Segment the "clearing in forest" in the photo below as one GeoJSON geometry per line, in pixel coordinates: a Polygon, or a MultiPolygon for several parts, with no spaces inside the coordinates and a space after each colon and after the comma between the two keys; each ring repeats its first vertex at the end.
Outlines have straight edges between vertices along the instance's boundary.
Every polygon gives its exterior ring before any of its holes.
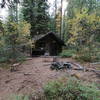
{"type": "MultiPolygon", "coordinates": [[[[100,83],[100,77],[98,76],[93,72],[86,72],[75,70],[71,70],[73,71],[67,70],[68,71],[64,70],[58,71],[54,70],[50,70],[50,65],[52,61],[52,57],[48,58],[38,57],[37,58],[33,58],[30,60],[28,60],[24,62],[17,68],[19,70],[15,72],[10,72],[9,70],[1,69],[0,70],[0,100],[5,100],[2,98],[6,98],[8,95],[15,94],[30,94],[34,91],[41,91],[45,83],[46,84],[48,81],[52,80],[65,76],[63,77],[67,77],[73,74],[74,73],[78,75],[78,77],[76,78],[78,78],[85,81],[100,83]]],[[[77,64],[77,62],[71,59],[65,58],[60,58],[61,62],[62,61],[76,62],[77,64]]],[[[93,67],[92,65],[91,67],[93,67]]]]}

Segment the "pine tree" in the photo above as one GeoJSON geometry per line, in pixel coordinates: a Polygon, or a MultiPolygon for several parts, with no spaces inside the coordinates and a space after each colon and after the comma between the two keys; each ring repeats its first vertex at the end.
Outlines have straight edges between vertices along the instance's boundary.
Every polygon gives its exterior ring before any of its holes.
{"type": "Polygon", "coordinates": [[[23,19],[27,21],[27,22],[31,24],[31,35],[32,37],[37,34],[43,34],[47,33],[48,29],[48,26],[49,16],[47,12],[48,7],[47,2],[47,0],[24,0],[22,7],[22,9],[23,19]]]}

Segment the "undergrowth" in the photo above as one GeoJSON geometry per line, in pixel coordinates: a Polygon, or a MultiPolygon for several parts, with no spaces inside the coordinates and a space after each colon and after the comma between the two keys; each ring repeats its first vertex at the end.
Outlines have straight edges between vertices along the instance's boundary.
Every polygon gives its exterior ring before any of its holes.
{"type": "Polygon", "coordinates": [[[69,58],[73,56],[74,55],[76,51],[74,50],[63,50],[61,54],[60,52],[60,56],[63,57],[69,58]]]}
{"type": "Polygon", "coordinates": [[[63,78],[53,81],[50,82],[44,86],[43,91],[42,93],[31,95],[29,96],[25,95],[27,96],[21,95],[12,95],[12,97],[8,97],[11,99],[5,99],[8,100],[100,100],[100,91],[96,86],[95,84],[91,84],[86,82],[80,81],[75,78],[65,79],[67,78],[63,78]]]}
{"type": "Polygon", "coordinates": [[[14,94],[9,96],[5,99],[8,100],[29,100],[29,96],[25,95],[20,95],[14,94]]]}
{"type": "Polygon", "coordinates": [[[85,48],[81,49],[78,51],[74,49],[71,49],[63,50],[61,54],[60,52],[60,56],[64,58],[73,58],[79,61],[84,62],[96,62],[100,61],[100,50],[96,48],[94,50],[92,47],[92,50],[89,50],[88,48],[85,48]]]}
{"type": "Polygon", "coordinates": [[[71,78],[72,79],[67,80],[67,82],[63,83],[60,81],[53,81],[47,84],[44,88],[44,93],[46,100],[100,100],[100,90],[93,84],[84,83],[81,81],[71,78]]]}

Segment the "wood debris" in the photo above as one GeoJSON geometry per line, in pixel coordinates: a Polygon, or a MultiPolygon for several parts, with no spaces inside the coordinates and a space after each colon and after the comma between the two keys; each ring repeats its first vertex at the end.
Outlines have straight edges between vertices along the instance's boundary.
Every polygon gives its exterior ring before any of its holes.
{"type": "Polygon", "coordinates": [[[20,63],[16,63],[12,65],[11,66],[10,72],[11,70],[11,72],[16,71],[17,71],[17,67],[22,64],[20,63]]]}

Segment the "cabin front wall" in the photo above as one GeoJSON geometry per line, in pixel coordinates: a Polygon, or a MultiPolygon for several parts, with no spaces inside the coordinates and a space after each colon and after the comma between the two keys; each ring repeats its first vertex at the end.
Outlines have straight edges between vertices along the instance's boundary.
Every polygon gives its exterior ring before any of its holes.
{"type": "MultiPolygon", "coordinates": [[[[45,55],[45,53],[48,53],[48,55],[53,56],[55,56],[59,54],[62,50],[62,46],[54,40],[49,38],[45,39],[47,40],[43,40],[36,42],[35,47],[35,48],[37,51],[38,52],[35,51],[37,55],[45,55]]],[[[34,56],[34,53],[33,54],[34,56]]]]}

